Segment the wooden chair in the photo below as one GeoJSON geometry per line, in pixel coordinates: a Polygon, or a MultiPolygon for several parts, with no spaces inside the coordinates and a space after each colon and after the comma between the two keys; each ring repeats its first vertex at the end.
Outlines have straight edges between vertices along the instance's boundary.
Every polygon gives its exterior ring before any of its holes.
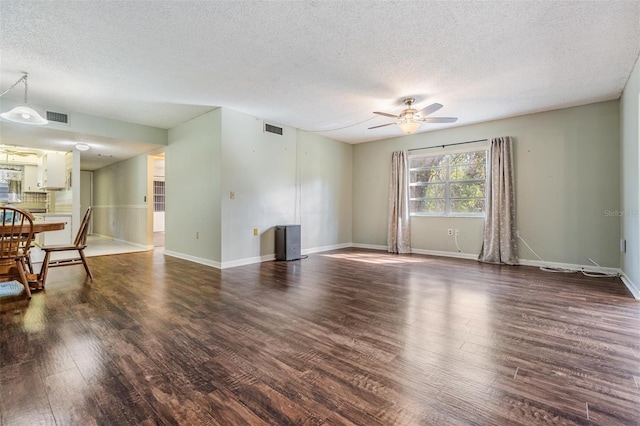
{"type": "Polygon", "coordinates": [[[27,273],[26,260],[33,237],[33,221],[30,214],[19,209],[4,206],[6,207],[0,207],[0,281],[5,282],[9,280],[17,280],[24,286],[24,290],[28,298],[32,298],[27,273]]]}
{"type": "Polygon", "coordinates": [[[93,208],[89,207],[86,212],[83,219],[73,244],[67,245],[45,246],[41,248],[45,255],[42,266],[42,269],[39,278],[40,284],[44,289],[49,267],[55,267],[66,266],[82,264],[90,280],[93,281],[93,276],[87,263],[84,251],[87,245],[86,243],[89,226],[93,208]],[[78,257],[56,260],[51,259],[52,253],[66,252],[67,251],[77,251],[78,257]]]}

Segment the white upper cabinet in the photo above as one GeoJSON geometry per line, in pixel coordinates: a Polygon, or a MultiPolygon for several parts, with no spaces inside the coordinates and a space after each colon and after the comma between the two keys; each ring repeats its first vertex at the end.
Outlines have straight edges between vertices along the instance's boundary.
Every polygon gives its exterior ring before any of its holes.
{"type": "Polygon", "coordinates": [[[58,189],[66,187],[66,156],[64,153],[48,152],[42,158],[42,187],[45,189],[58,189]]]}
{"type": "Polygon", "coordinates": [[[39,166],[35,165],[24,165],[24,175],[23,192],[44,192],[40,179],[39,170],[39,166]]]}

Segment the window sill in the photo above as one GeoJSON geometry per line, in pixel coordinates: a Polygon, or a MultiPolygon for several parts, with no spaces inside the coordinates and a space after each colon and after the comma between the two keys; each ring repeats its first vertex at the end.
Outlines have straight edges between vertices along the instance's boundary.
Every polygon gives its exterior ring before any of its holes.
{"type": "Polygon", "coordinates": [[[416,217],[425,218],[472,218],[485,219],[486,215],[484,214],[480,215],[460,214],[448,214],[450,215],[442,214],[411,214],[410,217],[412,218],[416,217]]]}

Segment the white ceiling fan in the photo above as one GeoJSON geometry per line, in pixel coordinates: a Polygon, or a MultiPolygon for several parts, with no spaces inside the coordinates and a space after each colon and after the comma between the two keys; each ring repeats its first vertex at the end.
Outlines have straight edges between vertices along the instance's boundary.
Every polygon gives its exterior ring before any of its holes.
{"type": "Polygon", "coordinates": [[[411,134],[418,130],[422,122],[423,123],[452,123],[457,121],[457,117],[425,117],[431,114],[442,108],[443,104],[435,103],[430,105],[420,110],[417,110],[412,107],[415,102],[415,98],[406,98],[403,101],[407,108],[405,109],[398,115],[382,112],[373,112],[376,114],[396,119],[402,121],[395,123],[389,123],[368,128],[370,129],[374,129],[391,125],[397,125],[404,133],[411,134]]]}
{"type": "Polygon", "coordinates": [[[3,145],[0,145],[0,154],[4,154],[6,156],[12,155],[25,157],[30,156],[40,156],[43,154],[40,150],[23,147],[3,145]]]}

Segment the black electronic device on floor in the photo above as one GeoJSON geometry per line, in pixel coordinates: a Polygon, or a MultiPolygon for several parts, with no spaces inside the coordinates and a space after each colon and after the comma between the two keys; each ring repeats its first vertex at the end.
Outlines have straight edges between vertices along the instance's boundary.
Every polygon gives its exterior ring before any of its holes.
{"type": "Polygon", "coordinates": [[[275,241],[276,245],[276,260],[282,261],[297,260],[301,258],[301,234],[300,225],[278,225],[276,229],[275,241]]]}

